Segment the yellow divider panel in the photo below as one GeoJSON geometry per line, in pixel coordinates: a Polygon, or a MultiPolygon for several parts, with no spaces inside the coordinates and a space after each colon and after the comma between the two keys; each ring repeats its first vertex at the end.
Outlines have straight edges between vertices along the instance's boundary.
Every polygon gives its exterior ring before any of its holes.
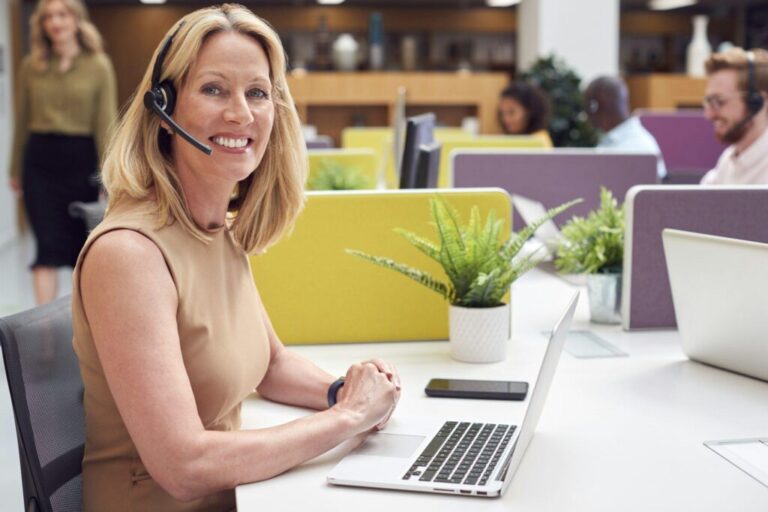
{"type": "Polygon", "coordinates": [[[380,168],[379,156],[373,150],[367,149],[321,149],[321,150],[308,150],[309,164],[309,181],[321,169],[325,162],[331,162],[345,168],[355,168],[365,179],[365,189],[373,189],[377,188],[379,166],[380,168]]]}
{"type": "Polygon", "coordinates": [[[483,219],[492,208],[505,223],[501,234],[505,239],[510,233],[511,206],[508,194],[500,189],[310,192],[307,204],[292,233],[264,254],[250,257],[255,282],[277,332],[285,343],[319,343],[447,339],[448,334],[447,303],[437,294],[404,276],[346,253],[347,248],[358,249],[374,255],[385,256],[423,270],[441,280],[448,280],[441,267],[392,230],[401,227],[437,242],[437,236],[431,222],[429,200],[437,192],[457,209],[466,223],[472,205],[478,205],[483,219]]]}
{"type": "MultiPolygon", "coordinates": [[[[385,186],[390,189],[399,189],[399,172],[396,168],[396,158],[394,158],[393,131],[391,127],[350,127],[342,130],[342,148],[365,148],[373,150],[380,155],[380,167],[379,172],[383,173],[385,186]]],[[[464,140],[469,137],[473,137],[461,128],[453,127],[441,127],[434,130],[435,140],[440,141],[458,139],[464,140]]]]}
{"type": "Polygon", "coordinates": [[[397,174],[395,171],[395,164],[393,142],[393,133],[392,128],[386,127],[351,127],[345,128],[342,132],[342,147],[346,149],[369,149],[375,152],[379,157],[379,161],[378,176],[383,176],[387,188],[398,188],[397,174]]]}
{"type": "Polygon", "coordinates": [[[442,144],[439,169],[438,188],[453,187],[453,178],[451,152],[457,149],[508,149],[512,148],[531,149],[544,149],[547,147],[544,141],[540,138],[535,136],[526,135],[524,136],[480,136],[461,138],[453,137],[442,140],[442,144]]]}

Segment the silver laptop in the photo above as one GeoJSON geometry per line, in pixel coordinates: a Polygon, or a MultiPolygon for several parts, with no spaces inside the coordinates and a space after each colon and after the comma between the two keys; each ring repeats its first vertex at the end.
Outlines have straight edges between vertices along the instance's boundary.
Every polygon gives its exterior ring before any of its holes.
{"type": "MultiPolygon", "coordinates": [[[[510,424],[461,421],[446,421],[442,419],[426,422],[404,420],[382,432],[369,436],[362,445],[342,459],[332,470],[326,479],[331,484],[486,497],[498,497],[506,490],[522,459],[533,435],[561,354],[578,299],[578,291],[553,330],[521,426],[514,425],[515,415],[510,413],[510,424]]],[[[504,402],[491,405],[505,408],[504,402]]]]}
{"type": "Polygon", "coordinates": [[[768,299],[768,244],[669,229],[665,229],[662,235],[676,318],[683,350],[690,359],[768,381],[768,323],[766,319],[766,303],[768,299]]]}

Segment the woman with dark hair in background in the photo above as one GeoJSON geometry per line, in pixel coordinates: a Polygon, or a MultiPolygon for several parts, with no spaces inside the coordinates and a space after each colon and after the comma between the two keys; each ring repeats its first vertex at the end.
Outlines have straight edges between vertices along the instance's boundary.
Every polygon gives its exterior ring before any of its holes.
{"type": "Polygon", "coordinates": [[[97,200],[99,187],[95,177],[98,171],[99,156],[105,148],[109,125],[116,119],[116,86],[112,64],[104,53],[100,34],[91,22],[82,0],[39,0],[30,20],[30,53],[21,63],[17,84],[15,108],[16,115],[10,174],[10,186],[17,195],[23,194],[27,213],[37,244],[37,255],[31,266],[36,303],[44,304],[58,296],[57,267],[74,266],[79,252],[86,239],[85,226],[81,220],[72,218],[68,212],[69,203],[76,201],[92,202],[97,200]]]}
{"type": "Polygon", "coordinates": [[[532,135],[543,139],[548,147],[552,147],[552,142],[547,129],[549,118],[549,106],[548,101],[543,92],[536,87],[525,82],[517,81],[509,85],[501,92],[498,111],[499,122],[504,133],[510,135],[532,135]]]}

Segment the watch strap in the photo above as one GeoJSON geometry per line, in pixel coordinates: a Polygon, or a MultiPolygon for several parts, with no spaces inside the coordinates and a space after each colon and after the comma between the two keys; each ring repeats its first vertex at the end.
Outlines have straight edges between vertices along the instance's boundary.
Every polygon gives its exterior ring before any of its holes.
{"type": "Polygon", "coordinates": [[[334,406],[337,402],[337,397],[339,389],[344,385],[344,377],[340,377],[331,384],[328,389],[327,394],[327,400],[329,408],[334,406]]]}

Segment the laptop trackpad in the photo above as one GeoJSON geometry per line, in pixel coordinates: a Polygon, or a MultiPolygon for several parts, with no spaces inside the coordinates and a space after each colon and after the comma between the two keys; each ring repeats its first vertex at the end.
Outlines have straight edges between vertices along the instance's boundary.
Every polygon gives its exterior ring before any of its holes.
{"type": "Polygon", "coordinates": [[[363,444],[354,453],[359,455],[383,456],[387,457],[406,458],[411,457],[420,445],[424,439],[424,436],[412,435],[379,433],[369,436],[363,444]]]}

